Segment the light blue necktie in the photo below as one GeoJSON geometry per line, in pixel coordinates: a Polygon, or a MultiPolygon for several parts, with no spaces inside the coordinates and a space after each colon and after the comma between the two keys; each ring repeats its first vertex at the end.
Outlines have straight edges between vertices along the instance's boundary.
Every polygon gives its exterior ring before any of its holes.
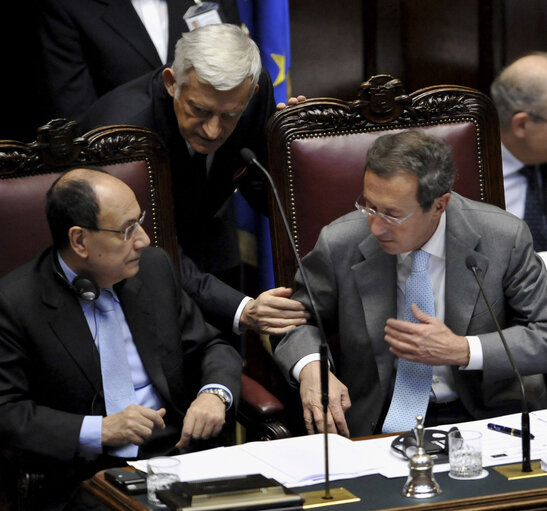
{"type": "MultiPolygon", "coordinates": [[[[97,343],[100,355],[101,371],[107,416],[124,410],[128,406],[137,402],[121,328],[114,309],[114,298],[111,291],[103,289],[96,301],[97,311],[97,343]]],[[[108,449],[108,454],[119,457],[137,457],[139,447],[133,443],[126,446],[108,449]]]]}
{"type": "MultiPolygon", "coordinates": [[[[425,418],[426,413],[429,402],[432,379],[432,366],[414,362],[399,358],[394,390],[389,410],[381,432],[390,433],[410,430],[416,425],[416,415],[421,415],[425,418]]],[[[414,303],[424,312],[432,316],[435,315],[433,291],[427,270],[427,265],[430,255],[422,250],[412,252],[412,262],[411,273],[407,279],[405,293],[405,305],[403,319],[410,322],[419,323],[412,313],[410,306],[414,303]]]]}

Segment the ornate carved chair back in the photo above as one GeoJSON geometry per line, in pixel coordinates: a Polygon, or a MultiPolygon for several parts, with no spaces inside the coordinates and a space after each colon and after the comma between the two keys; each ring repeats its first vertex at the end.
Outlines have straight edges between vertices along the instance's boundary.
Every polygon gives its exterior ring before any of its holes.
{"type": "MultiPolygon", "coordinates": [[[[449,85],[430,86],[407,95],[400,80],[388,75],[378,75],[361,84],[356,100],[348,102],[332,98],[311,99],[276,113],[268,124],[268,167],[276,183],[300,256],[304,255],[313,248],[321,228],[336,218],[354,209],[355,200],[361,190],[366,154],[374,139],[383,134],[408,129],[421,129],[444,140],[451,146],[456,168],[455,192],[505,208],[498,122],[495,108],[489,98],[478,91],[465,87],[449,85]]],[[[296,269],[296,264],[280,217],[274,204],[270,201],[274,269],[277,285],[291,285],[296,269]]]]}

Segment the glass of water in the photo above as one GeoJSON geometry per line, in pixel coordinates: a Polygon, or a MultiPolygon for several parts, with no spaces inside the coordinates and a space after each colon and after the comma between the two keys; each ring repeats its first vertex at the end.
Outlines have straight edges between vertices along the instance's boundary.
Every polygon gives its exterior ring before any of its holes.
{"type": "Polygon", "coordinates": [[[479,431],[467,430],[456,431],[448,433],[449,450],[450,476],[457,479],[468,479],[481,477],[482,473],[482,456],[481,439],[482,435],[479,431]]]}
{"type": "Polygon", "coordinates": [[[156,491],[162,489],[166,489],[173,483],[180,480],[178,471],[180,463],[178,459],[171,457],[163,456],[149,459],[147,463],[147,485],[148,501],[149,503],[159,507],[167,507],[157,498],[156,491]]]}

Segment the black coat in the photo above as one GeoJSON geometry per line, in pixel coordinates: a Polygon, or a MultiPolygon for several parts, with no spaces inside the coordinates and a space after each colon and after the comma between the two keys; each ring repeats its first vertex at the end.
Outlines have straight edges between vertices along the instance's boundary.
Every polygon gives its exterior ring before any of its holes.
{"type": "MultiPolygon", "coordinates": [[[[47,249],[39,257],[0,280],[0,418],[0,447],[18,450],[28,455],[55,480],[70,488],[69,479],[76,481],[117,462],[104,456],[84,460],[78,453],[79,432],[85,415],[105,415],[99,355],[78,299],[63,279],[56,273],[53,261],[55,250],[47,249]]],[[[205,323],[196,305],[181,289],[170,259],[160,248],[143,249],[139,273],[115,286],[137,349],[150,380],[165,402],[168,411],[165,418],[171,437],[154,438],[161,443],[143,446],[145,457],[156,454],[167,445],[173,446],[179,440],[184,413],[202,385],[212,383],[223,384],[231,390],[236,404],[240,393],[241,359],[236,350],[218,337],[218,331],[205,323]]]]}

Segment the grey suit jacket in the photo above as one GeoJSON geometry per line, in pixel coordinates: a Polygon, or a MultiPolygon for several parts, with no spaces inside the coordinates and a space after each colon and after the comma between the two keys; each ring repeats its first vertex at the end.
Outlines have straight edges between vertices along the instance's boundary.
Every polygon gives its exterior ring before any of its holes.
{"type": "MultiPolygon", "coordinates": [[[[458,335],[479,335],[483,351],[484,363],[482,371],[465,371],[453,368],[457,392],[468,411],[478,419],[505,412],[518,411],[520,395],[510,364],[473,275],[465,264],[466,256],[473,255],[478,263],[480,277],[520,370],[526,377],[527,398],[532,407],[546,407],[547,395],[542,374],[547,369],[547,273],[543,264],[534,253],[529,230],[523,222],[499,208],[469,200],[453,192],[446,214],[446,273],[445,324],[458,335]]],[[[339,379],[348,386],[352,405],[346,416],[351,436],[371,434],[376,430],[385,401],[389,399],[394,363],[394,359],[383,336],[386,319],[396,316],[396,257],[385,253],[369,230],[368,223],[359,212],[352,212],[340,218],[324,228],[314,249],[303,260],[318,308],[328,334],[339,333],[339,348],[334,353],[332,363],[339,379]]],[[[308,325],[291,330],[276,348],[275,358],[290,381],[290,370],[299,359],[318,350],[319,336],[316,326],[308,325]]],[[[309,305],[309,299],[297,274],[297,291],[293,297],[309,305]]]]}

